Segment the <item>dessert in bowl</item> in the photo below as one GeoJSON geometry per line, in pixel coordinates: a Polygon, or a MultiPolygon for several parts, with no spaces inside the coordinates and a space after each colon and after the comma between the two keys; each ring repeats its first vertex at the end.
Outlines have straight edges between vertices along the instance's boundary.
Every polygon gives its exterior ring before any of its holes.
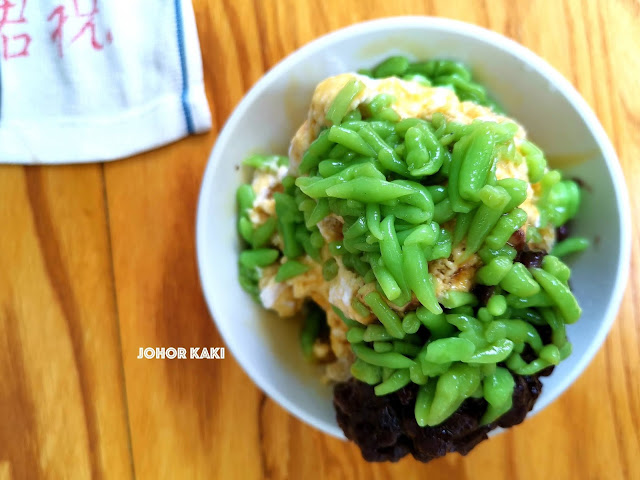
{"type": "Polygon", "coordinates": [[[232,353],[259,386],[297,416],[334,435],[344,433],[359,444],[367,460],[396,460],[409,452],[424,462],[450,451],[467,452],[493,428],[521,422],[531,408],[539,411],[571,383],[595,353],[615,316],[628,264],[627,208],[624,186],[613,150],[592,112],[563,78],[530,52],[497,34],[456,22],[425,18],[402,18],[370,22],[334,33],[299,50],[267,74],[242,101],[220,135],[204,178],[198,215],[198,255],[203,288],[215,320],[232,353]],[[574,239],[564,240],[565,225],[571,219],[574,239]],[[255,170],[236,168],[244,160],[255,170]]]}

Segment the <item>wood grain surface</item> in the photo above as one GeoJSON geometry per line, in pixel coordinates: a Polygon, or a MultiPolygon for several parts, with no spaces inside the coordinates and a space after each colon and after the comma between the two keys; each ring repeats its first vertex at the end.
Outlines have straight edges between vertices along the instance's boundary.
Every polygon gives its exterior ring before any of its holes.
{"type": "Polygon", "coordinates": [[[385,16],[415,14],[450,17],[481,25],[509,36],[544,57],[576,86],[598,115],[617,150],[629,185],[634,216],[640,212],[640,121],[640,4],[636,1],[427,0],[423,1],[273,0],[193,0],[202,49],[207,93],[214,120],[212,131],[136,157],[108,164],[61,167],[0,166],[0,480],[49,478],[230,479],[344,479],[437,478],[491,480],[541,478],[570,479],[640,479],[640,320],[638,227],[634,225],[632,273],[619,316],[605,344],[585,373],[558,401],[522,425],[479,446],[467,457],[452,455],[425,465],[406,458],[396,464],[366,464],[355,446],[328,437],[299,422],[259,391],[235,362],[231,351],[224,361],[137,361],[140,346],[219,346],[223,343],[209,316],[199,287],[194,248],[195,209],[201,177],[211,148],[222,125],[244,93],[275,63],[315,37],[355,22],[385,16]]]}

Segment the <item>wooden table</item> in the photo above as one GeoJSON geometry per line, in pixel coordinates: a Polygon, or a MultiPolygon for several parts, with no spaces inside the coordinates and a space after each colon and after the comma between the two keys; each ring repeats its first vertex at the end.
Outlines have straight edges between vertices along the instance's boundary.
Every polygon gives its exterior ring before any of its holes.
{"type": "Polygon", "coordinates": [[[299,422],[259,391],[235,362],[230,351],[225,361],[137,361],[140,346],[218,346],[223,343],[210,319],[199,287],[194,248],[195,211],[201,177],[211,148],[222,125],[244,93],[277,61],[317,36],[361,20],[400,14],[421,14],[451,17],[491,28],[517,40],[538,53],[569,78],[595,110],[614,143],[631,189],[632,208],[639,208],[640,154],[640,5],[632,1],[353,1],[195,0],[208,96],[213,114],[213,131],[130,159],[106,164],[53,167],[1,166],[0,170],[0,479],[71,478],[207,478],[226,479],[293,478],[457,478],[482,479],[548,478],[571,479],[640,479],[640,325],[636,287],[640,281],[637,244],[635,238],[631,280],[618,318],[606,343],[582,377],[554,404],[528,422],[478,447],[466,459],[454,454],[425,466],[407,458],[397,464],[367,465],[355,446],[330,438],[299,422]]]}

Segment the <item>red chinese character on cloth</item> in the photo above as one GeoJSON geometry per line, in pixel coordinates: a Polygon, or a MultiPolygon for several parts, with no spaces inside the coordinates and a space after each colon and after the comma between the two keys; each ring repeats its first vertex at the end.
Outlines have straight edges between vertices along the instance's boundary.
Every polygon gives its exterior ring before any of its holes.
{"type": "Polygon", "coordinates": [[[98,0],[92,0],[92,9],[87,13],[81,13],[78,3],[78,0],[73,0],[75,12],[76,16],[80,18],[86,18],[86,21],[78,33],[72,39],[71,43],[75,43],[85,32],[89,31],[91,36],[90,39],[92,48],[96,50],[101,50],[103,46],[96,38],[96,32],[95,17],[98,12],[98,6],[97,4],[98,0]]]}
{"type": "Polygon", "coordinates": [[[27,20],[24,14],[26,6],[27,0],[21,0],[21,4],[13,3],[9,0],[0,0],[0,32],[2,40],[2,55],[5,60],[21,57],[27,57],[29,54],[28,49],[31,42],[31,36],[27,33],[23,33],[7,34],[5,27],[11,25],[26,24],[27,20]],[[12,18],[10,14],[14,12],[19,12],[17,16],[12,18]]]}
{"type": "Polygon", "coordinates": [[[63,5],[58,5],[52,12],[47,19],[47,21],[51,21],[57,17],[57,26],[52,33],[51,36],[52,41],[57,44],[58,52],[60,57],[64,56],[63,55],[63,38],[64,26],[68,19],[68,17],[65,13],[65,9],[63,5]]]}
{"type": "MultiPolygon", "coordinates": [[[[70,44],[73,44],[83,37],[89,37],[91,47],[95,50],[102,50],[104,47],[104,41],[102,44],[97,37],[95,17],[99,14],[98,4],[98,0],[90,0],[90,8],[83,10],[80,5],[80,0],[73,0],[73,11],[71,16],[67,15],[66,10],[66,6],[62,4],[56,6],[48,17],[48,21],[57,20],[57,25],[51,35],[51,40],[57,44],[59,54],[62,58],[64,54],[64,33],[65,25],[69,22],[81,24],[76,33],[71,39],[70,44]]],[[[105,34],[105,42],[109,43],[113,40],[110,31],[105,34]]]]}

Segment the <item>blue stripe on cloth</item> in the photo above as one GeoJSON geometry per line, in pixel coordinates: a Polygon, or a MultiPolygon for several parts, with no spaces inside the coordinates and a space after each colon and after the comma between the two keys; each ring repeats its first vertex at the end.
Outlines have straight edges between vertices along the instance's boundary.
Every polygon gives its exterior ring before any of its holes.
{"type": "Polygon", "coordinates": [[[3,95],[2,82],[2,70],[1,66],[2,64],[2,60],[0,60],[0,123],[2,119],[2,99],[3,95]]]}
{"type": "Polygon", "coordinates": [[[187,99],[188,97],[188,78],[184,40],[184,34],[182,13],[181,6],[181,0],[174,0],[175,13],[176,17],[176,30],[182,76],[182,92],[181,97],[188,133],[191,134],[195,133],[192,115],[187,99]]]}

